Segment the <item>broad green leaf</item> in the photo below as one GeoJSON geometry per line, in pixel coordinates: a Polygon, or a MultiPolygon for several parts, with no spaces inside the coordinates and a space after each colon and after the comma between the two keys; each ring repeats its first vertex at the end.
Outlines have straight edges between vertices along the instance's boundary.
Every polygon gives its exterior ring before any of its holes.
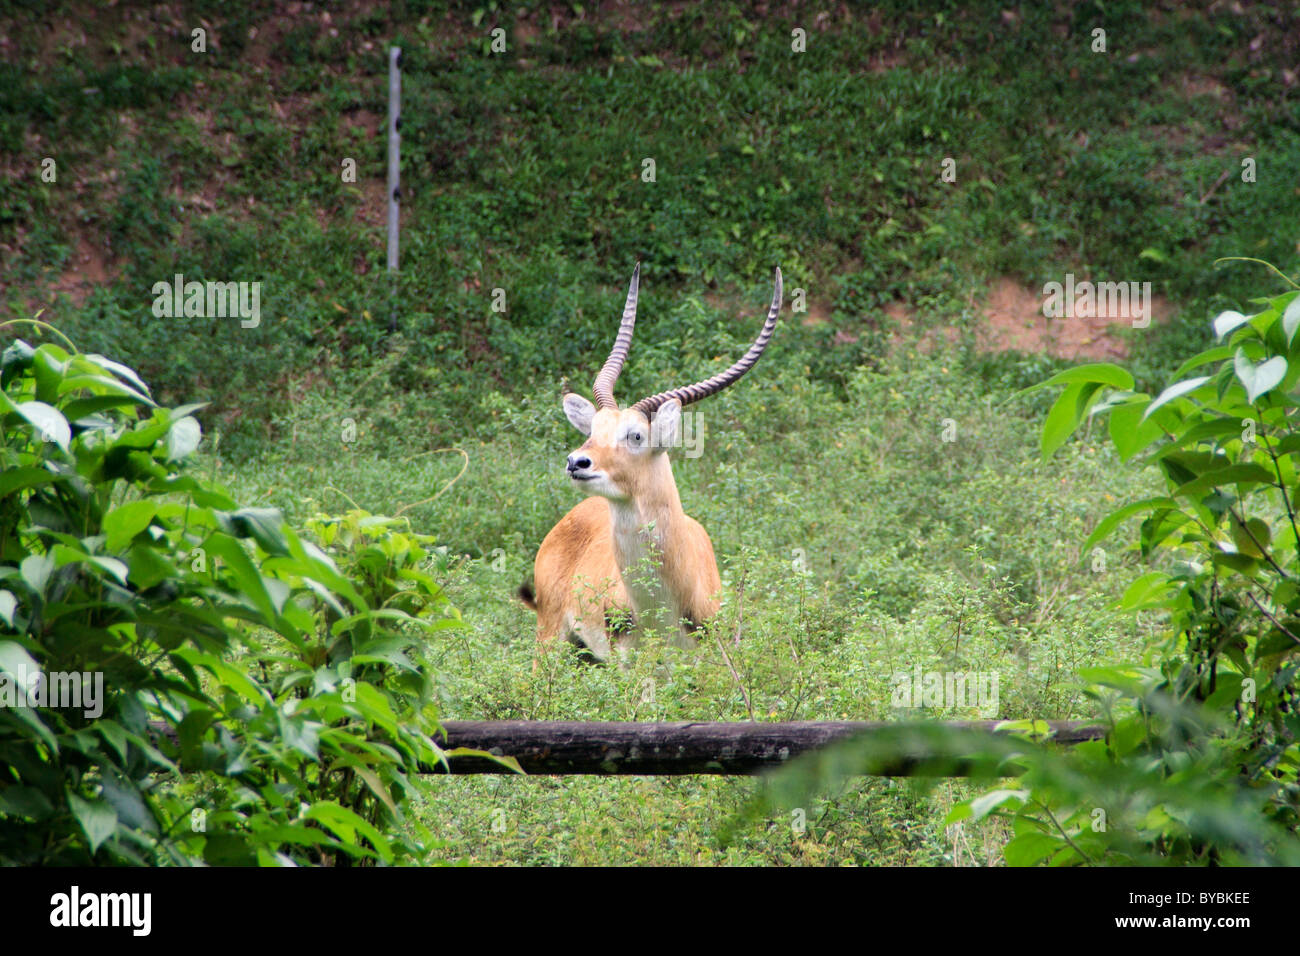
{"type": "MultiPolygon", "coordinates": [[[[1130,585],[1116,606],[1122,610],[1136,610],[1163,607],[1166,597],[1173,587],[1168,575],[1159,571],[1153,571],[1141,576],[1130,585]]],[[[1096,679],[1085,677],[1090,680],[1096,679]]]]}
{"type": "Polygon", "coordinates": [[[1234,439],[1241,440],[1246,427],[1242,419],[1234,417],[1219,417],[1204,421],[1200,421],[1186,429],[1152,455],[1153,459],[1165,457],[1188,447],[1194,447],[1202,442],[1212,441],[1220,445],[1234,439]]]}
{"type": "Polygon", "coordinates": [[[214,556],[222,558],[226,562],[242,594],[254,604],[263,615],[268,624],[275,621],[276,613],[269,593],[266,588],[264,580],[258,569],[250,559],[239,541],[218,532],[208,537],[205,545],[210,557],[214,556]]]}
{"type": "Polygon", "coordinates": [[[128,744],[126,731],[116,721],[106,718],[98,719],[93,725],[94,728],[116,752],[120,760],[126,761],[128,744]]]}
{"type": "Polygon", "coordinates": [[[1184,362],[1171,377],[1175,380],[1181,380],[1183,376],[1194,369],[1213,362],[1222,361],[1232,357],[1235,351],[1233,346],[1224,344],[1205,351],[1184,362]]]}
{"type": "Polygon", "coordinates": [[[1231,464],[1231,460],[1225,455],[1213,450],[1180,449],[1158,457],[1157,462],[1159,466],[1173,483],[1175,487],[1184,484],[1205,473],[1221,469],[1231,464]]]}
{"type": "Polygon", "coordinates": [[[1056,385],[1095,382],[1121,390],[1131,390],[1134,385],[1134,379],[1128,371],[1117,365],[1110,363],[1093,363],[1062,370],[1044,381],[1015,393],[1021,395],[1056,385]]]}
{"type": "Polygon", "coordinates": [[[1229,518],[1233,541],[1239,553],[1255,558],[1263,558],[1272,539],[1271,529],[1265,520],[1257,517],[1248,518],[1243,525],[1234,515],[1229,518]]]}
{"type": "Polygon", "coordinates": [[[297,535],[289,535],[287,541],[291,556],[306,565],[302,573],[304,577],[311,577],[346,599],[356,608],[364,608],[368,606],[366,600],[347,578],[340,573],[333,560],[323,551],[313,543],[297,535]]]}
{"type": "Polygon", "coordinates": [[[1260,334],[1261,337],[1267,338],[1268,333],[1271,328],[1277,321],[1279,317],[1278,311],[1272,308],[1268,308],[1250,317],[1249,322],[1250,327],[1260,334]]]}
{"type": "Polygon", "coordinates": [[[102,523],[102,530],[106,536],[105,549],[112,552],[120,551],[130,543],[138,533],[148,527],[156,512],[156,503],[148,498],[126,503],[108,512],[104,517],[102,523]]]}
{"type": "Polygon", "coordinates": [[[184,417],[189,416],[194,412],[207,407],[212,403],[206,402],[199,402],[197,403],[191,403],[179,406],[170,410],[171,421],[174,421],[184,417]]]}
{"type": "Polygon", "coordinates": [[[391,620],[408,623],[420,627],[427,627],[434,623],[423,619],[415,618],[403,611],[391,608],[382,608],[365,611],[337,621],[331,626],[331,634],[340,635],[361,620],[391,620]]]}
{"type": "Polygon", "coordinates": [[[55,563],[53,557],[47,554],[31,554],[24,558],[20,564],[20,572],[22,580],[38,595],[44,596],[46,585],[51,574],[55,568],[55,563]]]}
{"type": "Polygon", "coordinates": [[[134,782],[116,773],[107,773],[102,777],[103,798],[114,810],[118,819],[124,826],[147,833],[157,833],[157,825],[144,800],[140,791],[134,782]]]}
{"type": "Polygon", "coordinates": [[[204,839],[203,858],[205,863],[212,867],[246,867],[256,865],[258,861],[258,855],[250,844],[250,839],[237,832],[223,831],[207,832],[204,839]]]}
{"type": "Polygon", "coordinates": [[[355,687],[356,698],[354,702],[355,708],[362,716],[383,728],[395,733],[398,727],[398,721],[387,696],[366,682],[360,680],[355,687]]]}
{"type": "Polygon", "coordinates": [[[1249,320],[1249,316],[1234,310],[1226,310],[1218,315],[1213,321],[1216,339],[1221,340],[1231,331],[1243,325],[1249,320]]]}
{"type": "Polygon", "coordinates": [[[25,489],[40,486],[57,480],[57,476],[44,467],[26,466],[3,471],[0,475],[0,499],[20,489],[25,489]]]}
{"type": "Polygon", "coordinates": [[[39,402],[52,404],[57,401],[60,393],[59,387],[67,367],[67,362],[57,357],[53,350],[46,345],[37,350],[33,360],[32,371],[36,386],[35,397],[39,402]]]}
{"type": "Polygon", "coordinates": [[[311,577],[303,576],[302,583],[316,594],[340,617],[346,617],[348,612],[342,605],[334,594],[325,586],[311,577]]]}
{"type": "MultiPolygon", "coordinates": [[[[1300,653],[1300,646],[1294,637],[1275,628],[1261,638],[1255,648],[1255,656],[1256,662],[1273,655],[1293,654],[1300,653]]],[[[1234,700],[1231,696],[1225,695],[1226,702],[1234,700]]],[[[1212,696],[1211,703],[1215,700],[1212,696]]]]}
{"type": "Polygon", "coordinates": [[[1102,398],[1096,401],[1089,409],[1087,414],[1091,417],[1097,416],[1117,407],[1125,407],[1131,405],[1144,406],[1151,398],[1146,394],[1129,391],[1123,391],[1111,390],[1102,398]]]}
{"type": "MultiPolygon", "coordinates": [[[[1248,574],[1256,568],[1259,559],[1240,552],[1221,551],[1212,555],[1211,560],[1214,565],[1226,568],[1239,573],[1248,574]]],[[[1244,659],[1233,655],[1232,645],[1225,647],[1225,651],[1241,668],[1246,666],[1244,659]]]]}
{"type": "Polygon", "coordinates": [[[1114,408],[1109,412],[1108,432],[1122,461],[1127,461],[1134,455],[1147,447],[1164,433],[1158,423],[1145,418],[1143,404],[1130,404],[1114,408]]]}
{"type": "Polygon", "coordinates": [[[27,707],[15,707],[6,711],[20,722],[30,728],[37,735],[52,754],[57,756],[61,750],[59,740],[41,718],[41,711],[35,708],[27,707]]]}
{"type": "Polygon", "coordinates": [[[1277,606],[1286,608],[1294,614],[1295,609],[1291,603],[1300,591],[1300,587],[1293,581],[1289,580],[1280,582],[1274,590],[1271,601],[1277,606]]]}
{"type": "Polygon", "coordinates": [[[68,452],[71,439],[71,431],[67,420],[59,410],[43,402],[31,401],[11,405],[16,412],[33,425],[40,440],[53,442],[64,452],[68,452]]]}
{"type": "Polygon", "coordinates": [[[1206,472],[1178,486],[1172,494],[1177,497],[1199,498],[1212,489],[1228,485],[1274,484],[1277,480],[1274,474],[1260,465],[1250,463],[1229,465],[1206,472]]]}
{"type": "Polygon", "coordinates": [[[130,368],[117,362],[110,360],[99,354],[86,354],[85,359],[110,372],[129,383],[133,388],[147,396],[152,393],[146,383],[130,368]]]}
{"type": "Polygon", "coordinates": [[[1029,792],[1022,789],[996,789],[973,799],[970,803],[973,819],[978,820],[983,819],[991,813],[1009,803],[1015,808],[1021,806],[1029,796],[1029,792]]]}
{"type": "Polygon", "coordinates": [[[289,554],[289,548],[284,531],[284,517],[278,509],[248,507],[230,513],[218,512],[216,517],[222,530],[237,538],[246,538],[251,537],[269,554],[282,556],[289,554]]]}
{"type": "MultiPolygon", "coordinates": [[[[1231,708],[1240,698],[1244,681],[1242,675],[1223,669],[1218,672],[1216,676],[1217,687],[1207,700],[1207,705],[1212,708],[1231,708]]],[[[1293,649],[1297,646],[1290,639],[1285,637],[1278,632],[1274,632],[1288,642],[1293,649]]]]}
{"type": "Polygon", "coordinates": [[[1017,835],[1007,842],[1003,849],[1004,858],[1008,866],[1021,867],[1037,865],[1064,845],[1061,838],[1038,832],[1031,832],[1017,835]]]}
{"type": "Polygon", "coordinates": [[[95,395],[108,395],[131,399],[136,404],[141,405],[156,406],[151,399],[119,381],[99,374],[70,375],[59,383],[57,394],[61,397],[80,390],[86,390],[95,395]]]}
{"type": "Polygon", "coordinates": [[[1289,347],[1293,342],[1297,329],[1300,329],[1300,295],[1296,295],[1290,302],[1282,316],[1283,327],[1289,347]]]}
{"type": "Polygon", "coordinates": [[[118,580],[123,585],[127,584],[128,566],[121,560],[111,557],[99,555],[88,555],[85,560],[106,571],[118,580]]]}
{"type": "Polygon", "coordinates": [[[286,714],[282,708],[276,714],[280,738],[287,745],[312,760],[318,760],[319,737],[322,724],[304,719],[300,716],[286,714]]]}
{"type": "Polygon", "coordinates": [[[13,377],[30,367],[33,361],[35,350],[25,341],[18,339],[5,349],[0,356],[0,387],[7,386],[13,377]]]}
{"type": "Polygon", "coordinates": [[[364,781],[372,794],[384,804],[391,814],[398,816],[400,812],[392,796],[384,785],[379,775],[359,761],[355,760],[347,762],[353,772],[364,781]]]}
{"type": "Polygon", "coordinates": [[[0,813],[20,817],[30,817],[36,820],[48,818],[54,811],[53,805],[47,796],[37,788],[10,784],[0,790],[0,813]]]}
{"type": "Polygon", "coordinates": [[[0,590],[0,620],[2,620],[11,628],[16,629],[14,615],[17,605],[16,597],[9,590],[0,590]]]}
{"type": "Polygon", "coordinates": [[[187,416],[178,419],[172,423],[167,435],[167,461],[177,461],[182,460],[194,452],[200,444],[202,436],[201,428],[197,420],[192,417],[187,416]]]}
{"type": "Polygon", "coordinates": [[[1272,447],[1275,454],[1281,457],[1300,453],[1300,434],[1285,436],[1273,443],[1272,447]]]}
{"type": "Polygon", "coordinates": [[[1176,383],[1168,387],[1147,406],[1142,417],[1143,422],[1149,418],[1155,410],[1180,397],[1192,392],[1210,380],[1210,376],[1201,376],[1176,383]]]}
{"type": "Polygon", "coordinates": [[[128,557],[128,580],[139,589],[146,590],[175,575],[176,567],[160,553],[157,548],[143,543],[138,543],[129,550],[128,557]]]}
{"type": "Polygon", "coordinates": [[[152,448],[166,433],[169,427],[167,420],[155,411],[155,416],[118,436],[113,443],[112,448],[145,449],[152,448]]]}
{"type": "Polygon", "coordinates": [[[1110,534],[1125,520],[1137,514],[1162,508],[1177,509],[1177,502],[1171,497],[1153,497],[1126,505],[1106,516],[1088,537],[1081,548],[1086,556],[1094,546],[1110,534]]]}
{"type": "Polygon", "coordinates": [[[96,420],[93,416],[111,409],[130,408],[139,404],[138,400],[130,396],[118,395],[94,395],[73,399],[62,404],[62,411],[70,423],[77,423],[84,420],[88,424],[96,420]]]}
{"type": "Polygon", "coordinates": [[[75,818],[81,826],[88,840],[92,854],[96,852],[102,844],[112,836],[118,825],[118,815],[109,803],[101,799],[87,801],[69,791],[67,795],[70,808],[75,818]]]}
{"type": "MultiPolygon", "coordinates": [[[[39,665],[28,653],[23,647],[14,641],[5,640],[0,642],[0,670],[20,678],[26,679],[33,675],[42,673],[39,665]]],[[[20,683],[20,687],[25,689],[26,683],[20,683]]]]}
{"type": "Polygon", "coordinates": [[[1089,401],[1102,384],[1094,382],[1082,382],[1068,386],[1051,408],[1045,421],[1040,438],[1041,456],[1044,461],[1048,460],[1055,451],[1061,447],[1082,421],[1089,406],[1089,401]]]}
{"type": "Polygon", "coordinates": [[[1248,401],[1253,404],[1261,396],[1276,387],[1285,377],[1288,366],[1286,359],[1280,356],[1275,356],[1257,365],[1251,362],[1243,349],[1237,348],[1234,359],[1234,369],[1237,378],[1246,389],[1248,401]]]}
{"type": "Polygon", "coordinates": [[[946,827],[958,822],[972,818],[972,812],[969,801],[960,801],[953,806],[943,820],[943,825],[946,827]]]}
{"type": "Polygon", "coordinates": [[[188,662],[193,667],[201,667],[209,670],[216,679],[255,705],[261,706],[270,702],[269,692],[236,667],[227,663],[219,657],[190,647],[183,647],[173,651],[174,655],[188,662]]]}
{"type": "Polygon", "coordinates": [[[220,492],[204,488],[192,487],[185,482],[192,480],[184,477],[166,487],[182,491],[189,490],[195,504],[205,508],[209,508],[219,511],[228,511],[233,510],[237,507],[237,503],[226,495],[220,492]]]}
{"type": "Polygon", "coordinates": [[[1142,555],[1146,559],[1157,546],[1178,530],[1193,520],[1191,515],[1179,510],[1170,509],[1158,511],[1143,522],[1139,534],[1139,542],[1142,555]]]}
{"type": "Polygon", "coordinates": [[[358,847],[357,838],[358,834],[366,839],[384,860],[392,860],[392,851],[389,842],[374,826],[354,812],[333,801],[319,801],[310,807],[304,815],[305,819],[315,820],[345,843],[358,847]]]}

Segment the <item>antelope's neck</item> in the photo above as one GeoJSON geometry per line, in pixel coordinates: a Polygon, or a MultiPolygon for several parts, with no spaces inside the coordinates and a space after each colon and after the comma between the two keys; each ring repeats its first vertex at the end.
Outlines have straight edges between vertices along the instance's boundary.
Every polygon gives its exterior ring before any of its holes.
{"type": "Polygon", "coordinates": [[[674,625],[681,611],[683,600],[665,585],[664,564],[680,553],[684,545],[680,539],[685,523],[685,516],[670,468],[667,473],[641,494],[625,501],[610,501],[615,556],[635,612],[641,615],[653,608],[661,608],[671,613],[674,625]]]}

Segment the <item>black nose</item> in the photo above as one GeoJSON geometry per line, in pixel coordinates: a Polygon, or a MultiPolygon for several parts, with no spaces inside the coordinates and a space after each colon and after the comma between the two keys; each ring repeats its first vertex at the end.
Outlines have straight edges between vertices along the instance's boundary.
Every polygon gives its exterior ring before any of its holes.
{"type": "Polygon", "coordinates": [[[591,467],[591,460],[584,455],[569,455],[567,459],[567,470],[571,473],[575,471],[587,469],[591,467]]]}

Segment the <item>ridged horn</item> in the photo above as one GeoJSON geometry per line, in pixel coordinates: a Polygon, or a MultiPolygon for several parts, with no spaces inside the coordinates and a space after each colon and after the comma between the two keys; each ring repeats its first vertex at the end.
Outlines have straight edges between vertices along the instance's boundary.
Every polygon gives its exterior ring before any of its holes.
{"type": "Polygon", "coordinates": [[[724,372],[694,384],[677,388],[642,399],[633,406],[649,418],[658,408],[671,399],[678,399],[682,405],[693,403],[716,393],[733,384],[754,366],[766,347],[774,330],[782,303],[783,287],[781,271],[778,266],[775,270],[774,291],[766,320],[758,336],[745,355],[724,372]]]}
{"type": "Polygon", "coordinates": [[[598,408],[618,408],[613,396],[613,388],[618,378],[629,350],[635,325],[639,283],[639,261],[635,267],[631,280],[620,327],[614,346],[592,385],[598,408]]]}

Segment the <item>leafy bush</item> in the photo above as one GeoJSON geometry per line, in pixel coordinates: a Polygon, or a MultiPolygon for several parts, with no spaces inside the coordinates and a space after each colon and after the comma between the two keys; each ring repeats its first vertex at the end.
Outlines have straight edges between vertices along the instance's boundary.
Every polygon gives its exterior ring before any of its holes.
{"type": "Polygon", "coordinates": [[[442,759],[421,640],[460,622],[430,571],[430,538],[398,530],[396,520],[358,512],[312,520],[310,538],[288,529],[277,510],[237,507],[222,489],[186,470],[201,437],[194,406],[160,408],[136,372],[108,359],[17,341],[2,353],[3,447],[0,458],[0,864],[81,864],[389,862],[423,859],[431,847],[405,814],[411,774],[442,759]]]}

